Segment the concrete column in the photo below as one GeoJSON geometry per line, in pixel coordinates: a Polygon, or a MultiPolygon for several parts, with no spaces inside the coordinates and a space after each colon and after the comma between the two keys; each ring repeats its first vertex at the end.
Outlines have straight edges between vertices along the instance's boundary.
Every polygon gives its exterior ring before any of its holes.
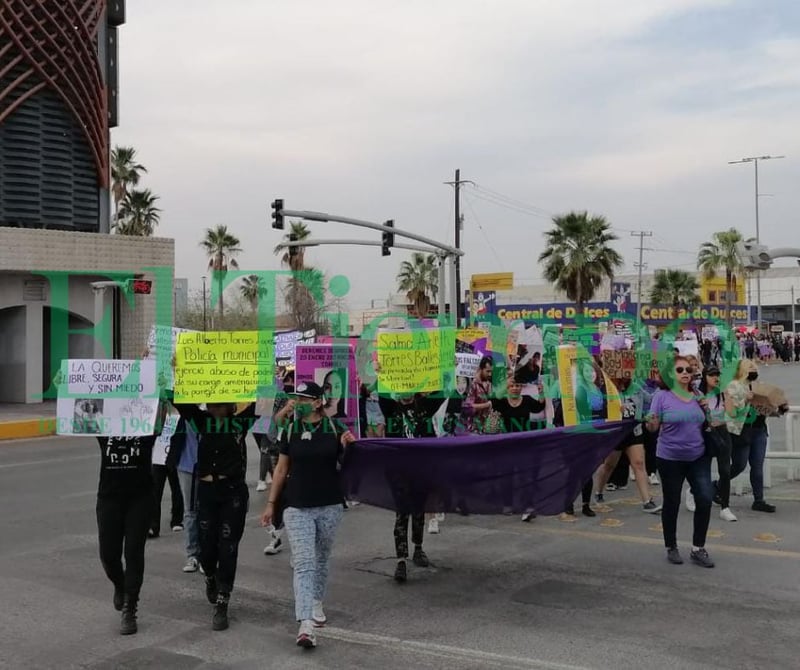
{"type": "Polygon", "coordinates": [[[44,302],[33,302],[26,305],[25,320],[25,402],[30,404],[42,402],[43,384],[44,321],[44,302]]]}
{"type": "MultiPolygon", "coordinates": [[[[93,323],[96,325],[101,323],[106,315],[106,311],[111,309],[113,304],[112,297],[112,290],[105,288],[94,288],[94,314],[93,323]]],[[[100,359],[111,357],[111,353],[107,351],[104,346],[103,337],[95,337],[93,340],[93,358],[100,359]]]]}

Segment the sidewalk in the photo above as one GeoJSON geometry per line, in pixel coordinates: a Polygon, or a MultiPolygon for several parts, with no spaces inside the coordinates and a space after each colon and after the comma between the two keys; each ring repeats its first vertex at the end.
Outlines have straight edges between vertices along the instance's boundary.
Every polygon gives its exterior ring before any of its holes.
{"type": "Polygon", "coordinates": [[[10,440],[41,437],[55,434],[56,424],[56,401],[47,401],[40,404],[18,404],[4,403],[0,404],[0,440],[10,440]]]}

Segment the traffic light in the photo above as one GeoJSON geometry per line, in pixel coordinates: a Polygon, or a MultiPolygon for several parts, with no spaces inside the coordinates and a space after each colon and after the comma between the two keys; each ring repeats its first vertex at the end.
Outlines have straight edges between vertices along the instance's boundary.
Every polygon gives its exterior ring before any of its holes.
{"type": "Polygon", "coordinates": [[[271,203],[272,211],[272,220],[273,218],[272,227],[273,229],[284,230],[283,203],[283,199],[276,199],[271,203]]]}
{"type": "MultiPolygon", "coordinates": [[[[293,246],[288,246],[288,252],[290,263],[298,255],[299,251],[299,247],[293,246]]],[[[296,234],[293,233],[289,235],[289,242],[295,242],[299,239],[296,234]]]]}
{"type": "Polygon", "coordinates": [[[150,295],[152,288],[152,280],[134,279],[128,279],[126,282],[126,290],[134,294],[150,295]]]}
{"type": "MultiPolygon", "coordinates": [[[[387,256],[391,255],[391,249],[394,245],[394,233],[385,231],[382,234],[382,256],[387,256]]],[[[387,220],[384,225],[388,227],[394,227],[394,220],[387,220]]]]}

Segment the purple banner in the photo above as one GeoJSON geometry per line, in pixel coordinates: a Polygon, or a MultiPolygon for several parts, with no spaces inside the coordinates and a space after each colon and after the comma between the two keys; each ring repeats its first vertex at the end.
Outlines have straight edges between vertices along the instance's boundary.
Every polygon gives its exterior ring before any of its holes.
{"type": "Polygon", "coordinates": [[[410,513],[433,512],[453,512],[457,508],[476,514],[500,514],[506,509],[520,514],[530,508],[540,515],[556,515],[564,511],[608,454],[630,434],[636,424],[632,420],[501,435],[474,435],[458,437],[404,439],[364,439],[349,446],[343,469],[343,478],[347,495],[371,505],[410,513]]]}

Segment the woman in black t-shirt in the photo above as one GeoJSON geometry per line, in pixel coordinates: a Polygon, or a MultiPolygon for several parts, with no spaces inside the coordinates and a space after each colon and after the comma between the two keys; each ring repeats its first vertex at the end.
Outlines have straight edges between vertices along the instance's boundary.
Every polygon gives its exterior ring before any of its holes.
{"type": "Polygon", "coordinates": [[[327,620],[323,608],[323,600],[326,592],[329,560],[336,531],[343,513],[343,499],[340,472],[345,447],[356,439],[352,433],[325,415],[323,391],[318,385],[310,382],[297,384],[293,397],[276,416],[280,430],[280,455],[274,474],[268,503],[260,521],[266,527],[272,523],[276,504],[285,486],[286,507],[283,517],[291,546],[294,565],[294,587],[296,618],[300,623],[297,639],[298,646],[308,648],[316,646],[314,627],[324,626],[327,620]]]}

